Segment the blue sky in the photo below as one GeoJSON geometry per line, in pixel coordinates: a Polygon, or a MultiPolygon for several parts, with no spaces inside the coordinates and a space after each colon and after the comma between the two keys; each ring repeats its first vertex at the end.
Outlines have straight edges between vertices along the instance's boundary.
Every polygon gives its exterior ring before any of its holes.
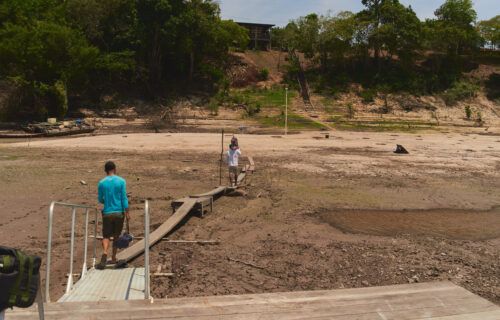
{"type": "MultiPolygon", "coordinates": [[[[239,21],[269,23],[279,25],[285,25],[290,20],[313,12],[324,14],[329,12],[336,13],[343,10],[358,11],[362,8],[361,0],[217,0],[221,4],[222,14],[223,18],[239,21]]],[[[411,5],[421,19],[433,17],[433,13],[445,0],[399,0],[406,5],[411,5]]],[[[500,14],[500,0],[473,0],[478,16],[480,20],[487,19],[500,14]]]]}

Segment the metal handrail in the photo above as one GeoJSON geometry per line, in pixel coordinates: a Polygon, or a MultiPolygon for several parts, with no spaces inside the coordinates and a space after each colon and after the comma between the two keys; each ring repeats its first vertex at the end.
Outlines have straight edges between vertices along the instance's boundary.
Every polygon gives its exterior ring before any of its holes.
{"type": "Polygon", "coordinates": [[[144,249],[145,257],[144,255],[145,263],[145,287],[144,296],[146,300],[150,299],[150,285],[149,287],[150,282],[149,249],[149,243],[150,225],[149,206],[149,202],[147,199],[145,202],[145,209],[144,222],[145,228],[144,233],[144,237],[145,251],[144,249]]]}
{"type": "Polygon", "coordinates": [[[86,276],[87,268],[88,235],[88,217],[91,210],[95,211],[93,258],[92,267],[95,267],[97,248],[97,236],[98,214],[98,210],[97,208],[85,205],[72,204],[53,201],[49,207],[48,228],[47,257],[47,262],[45,282],[45,301],[50,303],[50,278],[51,260],[52,238],[52,230],[54,211],[56,206],[66,207],[72,209],[71,236],[70,263],[70,270],[66,290],[66,294],[72,289],[73,283],[73,266],[74,254],[75,232],[76,215],[77,209],[85,209],[85,229],[84,252],[84,260],[82,268],[81,279],[82,279],[86,276]]]}

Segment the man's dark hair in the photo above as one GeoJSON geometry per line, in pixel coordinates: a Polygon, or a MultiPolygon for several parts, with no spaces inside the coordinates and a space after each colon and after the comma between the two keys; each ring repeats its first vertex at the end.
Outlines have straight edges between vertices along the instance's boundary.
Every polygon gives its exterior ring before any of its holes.
{"type": "Polygon", "coordinates": [[[114,162],[110,161],[108,161],[107,163],[106,161],[105,168],[105,172],[108,174],[112,171],[116,169],[116,166],[114,162]]]}

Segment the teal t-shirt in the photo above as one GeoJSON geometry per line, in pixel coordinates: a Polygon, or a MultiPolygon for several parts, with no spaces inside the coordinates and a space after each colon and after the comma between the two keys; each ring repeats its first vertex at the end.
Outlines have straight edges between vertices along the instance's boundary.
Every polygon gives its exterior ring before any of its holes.
{"type": "Polygon", "coordinates": [[[126,181],[122,178],[115,175],[104,177],[99,183],[98,186],[98,199],[100,203],[104,204],[104,207],[102,211],[103,214],[124,213],[128,206],[128,200],[126,190],[126,181]]]}

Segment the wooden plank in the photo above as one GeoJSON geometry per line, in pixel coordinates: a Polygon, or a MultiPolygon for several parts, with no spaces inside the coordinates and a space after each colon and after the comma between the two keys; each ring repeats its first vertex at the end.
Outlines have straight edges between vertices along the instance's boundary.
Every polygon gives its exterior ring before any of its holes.
{"type": "MultiPolygon", "coordinates": [[[[366,288],[346,289],[315,291],[297,292],[275,293],[240,295],[191,298],[180,298],[164,300],[156,300],[154,305],[147,304],[148,307],[155,308],[169,308],[169,306],[177,306],[181,305],[193,307],[209,305],[219,307],[237,305],[252,305],[287,302],[294,303],[299,303],[311,301],[327,301],[345,304],[351,304],[361,300],[366,300],[383,299],[383,301],[394,299],[412,299],[422,295],[431,295],[436,298],[462,298],[467,297],[476,299],[480,298],[460,287],[448,281],[440,282],[387,286],[366,288]]],[[[102,305],[103,308],[121,308],[125,306],[136,307],[141,307],[145,303],[141,301],[130,301],[128,302],[114,302],[113,305],[102,305]]],[[[93,309],[100,306],[93,303],[88,303],[88,309],[93,309]]],[[[56,307],[63,308],[61,305],[56,307]]],[[[80,307],[84,307],[81,303],[80,307]]]]}
{"type": "Polygon", "coordinates": [[[250,165],[246,165],[244,168],[244,170],[238,175],[237,182],[238,185],[244,181],[246,177],[249,166],[250,165]]]}
{"type": "MultiPolygon", "coordinates": [[[[158,228],[150,234],[150,241],[149,245],[152,246],[158,242],[163,238],[179,224],[189,213],[193,209],[196,204],[196,199],[188,199],[183,204],[169,219],[158,228]]],[[[144,240],[140,240],[130,247],[120,252],[117,256],[117,260],[124,260],[129,261],[135,258],[144,252],[145,245],[144,240]]]]}
{"type": "MultiPolygon", "coordinates": [[[[376,319],[398,320],[433,319],[432,317],[444,317],[443,320],[455,319],[451,315],[460,319],[484,319],[479,317],[473,318],[476,314],[488,316],[492,319],[500,313],[500,308],[492,303],[448,282],[440,283],[419,284],[370,288],[304,292],[215,297],[185,298],[162,300],[157,300],[152,304],[148,301],[120,301],[110,302],[49,304],[46,308],[49,319],[67,319],[71,314],[71,319],[198,319],[327,319],[357,319],[361,320],[376,319]]],[[[9,319],[27,319],[29,315],[37,315],[33,312],[17,311],[9,315],[9,319]]]]}
{"type": "MultiPolygon", "coordinates": [[[[479,299],[475,296],[464,295],[464,290],[449,290],[433,292],[425,291],[402,295],[378,295],[367,298],[361,294],[359,298],[341,299],[336,299],[335,295],[300,297],[297,299],[284,299],[281,294],[269,294],[253,295],[249,298],[241,300],[242,296],[209,297],[191,298],[182,298],[163,300],[156,300],[154,304],[143,301],[117,301],[112,303],[102,304],[89,302],[85,304],[81,303],[77,305],[71,304],[50,304],[50,310],[68,311],[76,309],[83,310],[108,310],[115,309],[117,310],[129,308],[136,310],[168,310],[182,308],[203,308],[208,307],[221,309],[227,307],[239,310],[249,307],[253,310],[257,310],[263,306],[280,306],[281,310],[285,306],[316,303],[339,307],[344,306],[352,306],[362,304],[379,304],[393,308],[392,304],[396,305],[401,304],[416,303],[423,298],[428,300],[431,295],[432,302],[440,306],[450,304],[463,303],[464,300],[479,299]],[[219,298],[218,301],[213,302],[214,298],[219,298]]],[[[333,293],[340,290],[334,290],[333,293]]]]}
{"type": "Polygon", "coordinates": [[[73,320],[82,315],[90,318],[123,319],[177,319],[185,317],[189,319],[198,319],[217,316],[223,319],[312,319],[318,317],[327,317],[331,319],[381,319],[402,320],[417,319],[424,316],[431,320],[433,316],[461,315],[463,311],[469,314],[474,314],[467,311],[473,309],[478,312],[499,310],[497,306],[481,301],[464,302],[457,299],[454,306],[443,306],[429,296],[416,299],[407,299],[398,304],[388,305],[384,303],[367,301],[362,304],[346,305],[338,305],[323,301],[313,301],[297,304],[287,304],[263,305],[256,307],[251,305],[243,306],[220,307],[208,305],[204,305],[197,308],[187,307],[183,305],[177,305],[167,309],[154,308],[156,304],[143,304],[142,308],[122,307],[117,309],[107,308],[79,309],[78,305],[72,304],[70,309],[58,312],[54,312],[49,308],[50,319],[57,319],[59,315],[67,315],[69,311],[73,320]]]}
{"type": "Polygon", "coordinates": [[[224,194],[226,190],[226,187],[224,186],[220,186],[208,192],[196,195],[193,195],[189,197],[192,198],[209,197],[213,197],[216,198],[216,197],[224,194]]]}
{"type": "Polygon", "coordinates": [[[255,164],[253,159],[254,158],[249,156],[248,158],[249,164],[250,165],[249,170],[250,172],[254,172],[255,170],[255,164]]]}
{"type": "Polygon", "coordinates": [[[186,197],[184,198],[183,198],[172,201],[171,205],[174,210],[176,210],[186,202],[190,199],[196,199],[196,203],[195,207],[198,209],[201,209],[201,207],[210,206],[212,202],[212,197],[186,197]]]}

